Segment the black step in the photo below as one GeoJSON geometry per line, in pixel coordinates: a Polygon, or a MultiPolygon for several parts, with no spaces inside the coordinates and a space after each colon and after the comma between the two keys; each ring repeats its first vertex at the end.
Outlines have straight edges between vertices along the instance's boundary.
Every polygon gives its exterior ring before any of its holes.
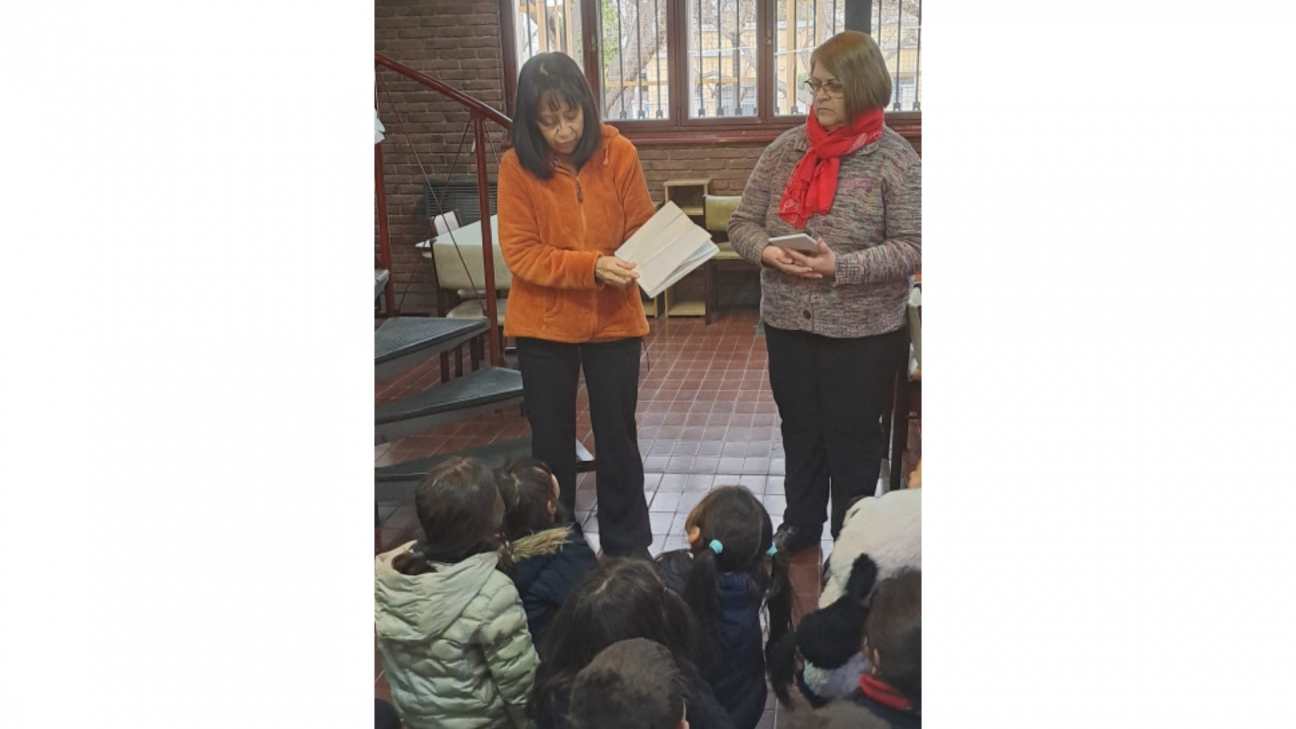
{"type": "Polygon", "coordinates": [[[443,424],[467,419],[483,413],[523,402],[521,373],[517,370],[489,367],[451,380],[408,397],[375,408],[375,445],[413,434],[422,432],[443,424]]]}
{"type": "Polygon", "coordinates": [[[487,318],[451,319],[427,317],[397,317],[385,321],[375,332],[375,369],[376,381],[380,381],[411,367],[433,356],[462,344],[487,331],[487,318]]]}
{"type": "MultiPolygon", "coordinates": [[[[499,468],[510,458],[531,456],[531,436],[523,437],[451,453],[441,454],[393,465],[375,468],[375,500],[382,503],[399,502],[411,502],[416,487],[435,466],[453,456],[477,458],[490,468],[499,468]]],[[[595,465],[594,456],[577,440],[574,448],[577,461],[576,473],[593,472],[595,465]]]]}

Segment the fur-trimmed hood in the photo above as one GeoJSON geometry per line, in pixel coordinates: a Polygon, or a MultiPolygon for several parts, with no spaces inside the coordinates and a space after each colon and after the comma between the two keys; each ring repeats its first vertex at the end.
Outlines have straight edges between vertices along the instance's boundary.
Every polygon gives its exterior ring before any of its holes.
{"type": "Polygon", "coordinates": [[[506,549],[502,551],[501,562],[505,567],[510,567],[526,559],[538,556],[551,555],[557,553],[568,540],[573,531],[571,524],[538,532],[510,543],[506,549]]]}
{"type": "Polygon", "coordinates": [[[571,524],[541,531],[515,541],[502,552],[501,563],[520,593],[534,643],[541,645],[549,623],[572,589],[597,563],[597,556],[586,541],[578,524],[571,524]]]}

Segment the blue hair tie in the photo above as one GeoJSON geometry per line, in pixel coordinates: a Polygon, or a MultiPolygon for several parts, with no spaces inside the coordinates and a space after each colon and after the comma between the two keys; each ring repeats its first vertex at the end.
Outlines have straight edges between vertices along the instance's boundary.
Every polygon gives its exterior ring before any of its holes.
{"type": "Polygon", "coordinates": [[[772,545],[767,551],[767,555],[772,558],[777,552],[777,545],[772,545]]]}
{"type": "Polygon", "coordinates": [[[708,546],[718,555],[723,552],[723,547],[722,543],[718,540],[712,539],[708,546]]]}

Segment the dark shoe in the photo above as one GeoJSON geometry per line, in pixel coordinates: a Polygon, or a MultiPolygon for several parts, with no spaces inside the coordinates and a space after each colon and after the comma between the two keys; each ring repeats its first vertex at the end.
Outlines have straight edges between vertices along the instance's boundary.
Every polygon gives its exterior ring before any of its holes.
{"type": "Polygon", "coordinates": [[[818,544],[821,536],[821,530],[814,531],[801,527],[796,527],[784,524],[779,526],[774,536],[774,543],[779,551],[791,556],[818,544]]]}

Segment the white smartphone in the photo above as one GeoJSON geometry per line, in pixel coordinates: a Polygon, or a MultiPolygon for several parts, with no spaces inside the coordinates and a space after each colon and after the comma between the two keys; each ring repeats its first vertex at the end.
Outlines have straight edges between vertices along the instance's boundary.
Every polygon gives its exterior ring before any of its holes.
{"type": "Polygon", "coordinates": [[[796,251],[805,255],[813,256],[818,254],[819,249],[816,240],[805,234],[794,234],[790,235],[770,238],[769,243],[777,246],[796,251]]]}

